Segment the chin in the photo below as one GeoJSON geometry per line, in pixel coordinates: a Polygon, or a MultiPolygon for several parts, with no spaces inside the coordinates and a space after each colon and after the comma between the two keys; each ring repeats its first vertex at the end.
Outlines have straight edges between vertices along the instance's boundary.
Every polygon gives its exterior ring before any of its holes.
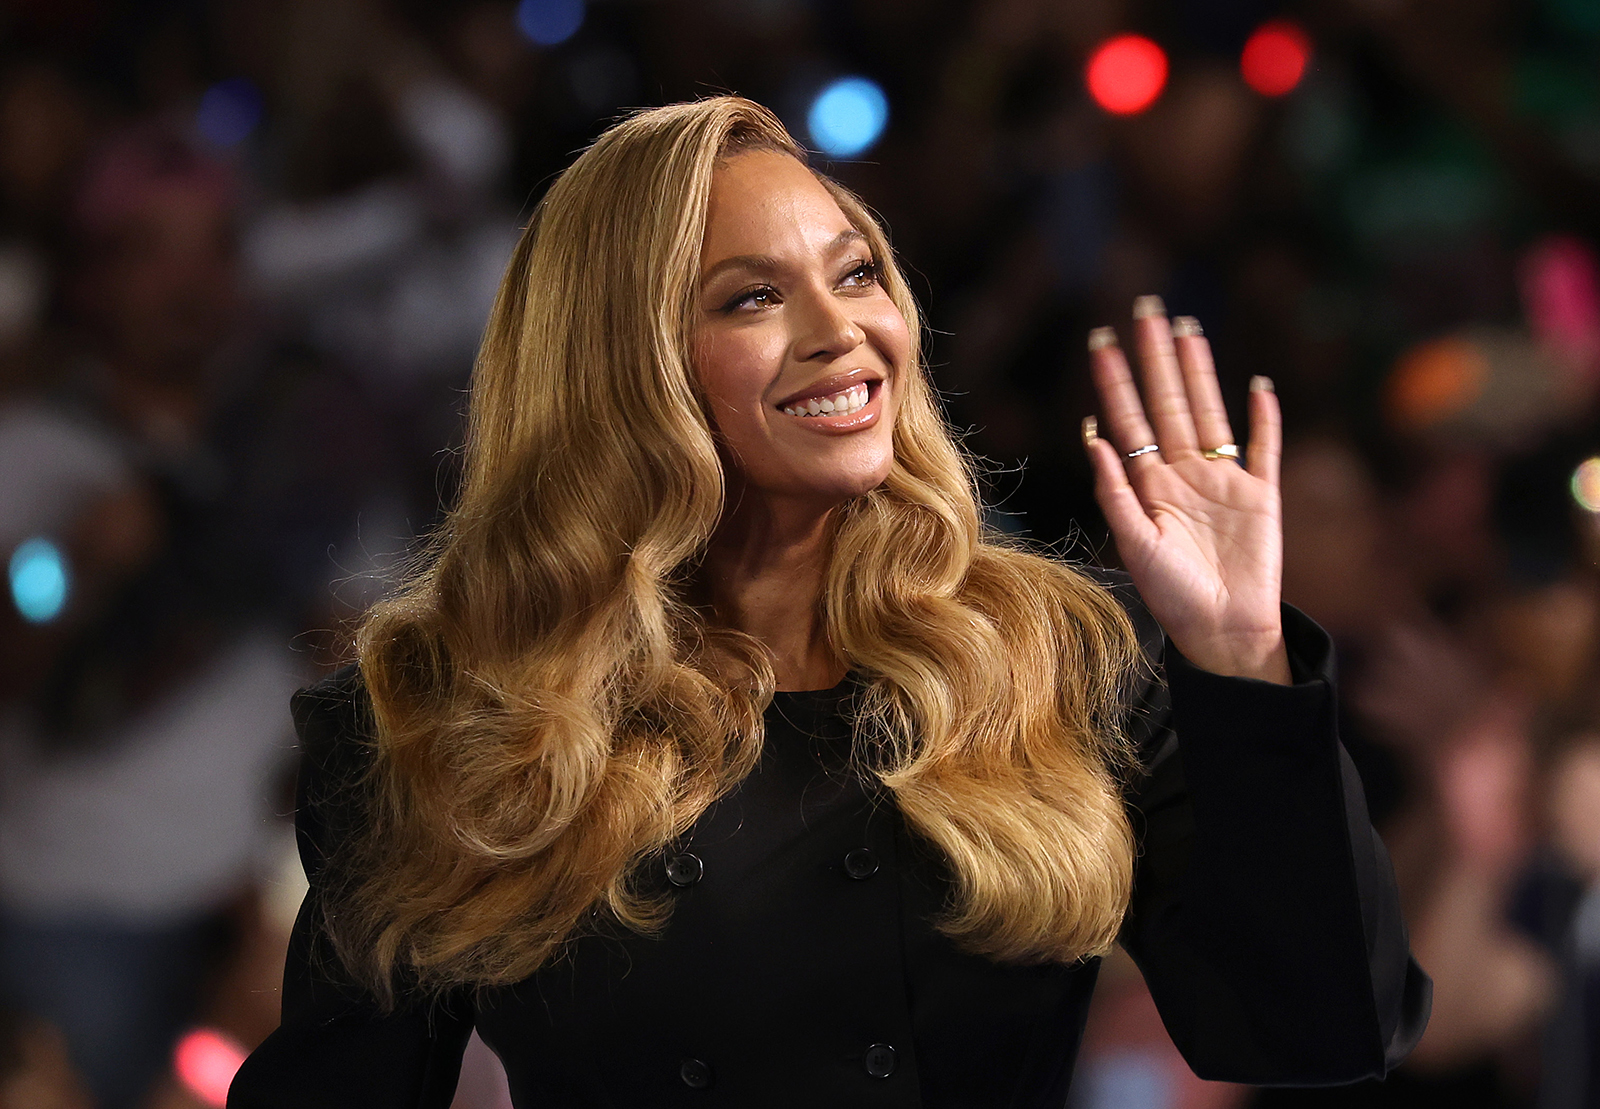
{"type": "Polygon", "coordinates": [[[893,471],[894,460],[892,447],[886,441],[883,445],[863,443],[843,457],[834,459],[830,476],[819,475],[819,485],[832,486],[840,491],[840,499],[847,499],[864,494],[882,485],[893,471]]]}
{"type": "Polygon", "coordinates": [[[807,503],[818,509],[828,509],[868,493],[882,485],[892,472],[894,463],[892,450],[857,450],[817,453],[806,457],[788,456],[787,463],[776,467],[752,467],[741,472],[739,484],[753,492],[793,503],[807,503]]]}
{"type": "Polygon", "coordinates": [[[841,476],[840,480],[832,484],[830,491],[832,500],[841,503],[866,494],[883,485],[892,470],[892,464],[867,472],[841,476]]]}

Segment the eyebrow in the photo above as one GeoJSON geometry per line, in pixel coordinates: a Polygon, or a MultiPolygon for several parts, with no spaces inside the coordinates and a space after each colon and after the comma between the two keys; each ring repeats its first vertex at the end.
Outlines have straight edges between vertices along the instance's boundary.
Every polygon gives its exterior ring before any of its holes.
{"type": "MultiPolygon", "coordinates": [[[[725,271],[737,268],[745,268],[761,272],[769,272],[783,268],[776,259],[768,255],[740,255],[723,259],[714,265],[706,272],[701,281],[702,287],[708,285],[725,271]]],[[[837,253],[841,248],[859,241],[866,242],[866,235],[853,228],[848,228],[835,237],[824,249],[829,254],[837,253]]]]}

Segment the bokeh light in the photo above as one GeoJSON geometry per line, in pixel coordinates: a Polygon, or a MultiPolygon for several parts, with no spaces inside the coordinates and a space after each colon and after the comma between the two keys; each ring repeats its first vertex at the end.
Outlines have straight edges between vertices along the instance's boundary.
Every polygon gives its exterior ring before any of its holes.
{"type": "Polygon", "coordinates": [[[888,120],[888,101],[883,91],[874,81],[861,77],[841,78],[826,86],[813,100],[807,119],[809,133],[816,147],[831,157],[844,158],[856,156],[870,149],[882,135],[888,120]]]}
{"type": "Polygon", "coordinates": [[[244,78],[234,78],[214,84],[202,95],[196,115],[196,128],[206,140],[216,146],[227,147],[237,145],[250,135],[260,123],[264,112],[264,99],[254,84],[244,78]]]}
{"type": "Polygon", "coordinates": [[[174,1052],[173,1065],[176,1075],[189,1092],[207,1106],[225,1107],[229,1086],[247,1056],[242,1047],[230,1038],[212,1029],[197,1029],[186,1034],[179,1040],[174,1052]]]}
{"type": "Polygon", "coordinates": [[[14,605],[26,621],[36,624],[48,623],[58,617],[64,608],[69,594],[70,576],[66,558],[55,543],[43,537],[32,537],[15,547],[9,562],[9,581],[14,605]]]}
{"type": "Polygon", "coordinates": [[[1091,95],[1099,106],[1111,114],[1130,115],[1142,112],[1154,103],[1164,88],[1168,73],[1168,60],[1162,48],[1152,40],[1136,34],[1123,34],[1106,41],[1093,52],[1086,67],[1085,80],[1091,95]]]}
{"type": "Polygon", "coordinates": [[[1391,425],[1402,430],[1415,431],[1435,426],[1465,411],[1483,395],[1490,376],[1490,367],[1482,350],[1468,338],[1448,336],[1418,344],[1404,352],[1395,365],[1385,386],[1384,405],[1391,425]]]}
{"type": "Polygon", "coordinates": [[[1516,269],[1526,320],[1537,341],[1585,377],[1600,374],[1600,258],[1586,241],[1573,235],[1549,235],[1537,241],[1523,252],[1516,269]]]}
{"type": "Polygon", "coordinates": [[[585,20],[585,0],[521,0],[516,9],[516,23],[522,34],[537,45],[552,46],[566,41],[576,34],[585,20]]]}
{"type": "Polygon", "coordinates": [[[1600,513],[1600,457],[1590,457],[1579,464],[1575,469],[1571,479],[1571,490],[1573,498],[1581,508],[1590,513],[1600,513]]]}
{"type": "Polygon", "coordinates": [[[1300,26],[1292,21],[1279,19],[1262,24],[1246,41],[1240,57],[1240,74],[1248,86],[1265,97],[1283,96],[1298,86],[1308,67],[1312,51],[1310,38],[1300,26]]]}

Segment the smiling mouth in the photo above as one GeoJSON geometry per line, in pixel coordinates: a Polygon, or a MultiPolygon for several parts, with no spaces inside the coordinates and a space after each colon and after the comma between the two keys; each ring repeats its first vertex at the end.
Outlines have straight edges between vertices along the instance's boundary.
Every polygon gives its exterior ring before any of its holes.
{"type": "Polygon", "coordinates": [[[781,411],[788,415],[807,418],[831,415],[849,415],[859,411],[869,403],[875,382],[861,382],[829,395],[802,400],[782,407],[781,411]]]}

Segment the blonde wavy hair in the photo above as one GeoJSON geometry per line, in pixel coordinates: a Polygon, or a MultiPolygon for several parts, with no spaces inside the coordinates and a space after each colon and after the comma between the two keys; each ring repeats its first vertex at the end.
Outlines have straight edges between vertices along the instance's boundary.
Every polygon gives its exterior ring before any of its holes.
{"type": "MultiPolygon", "coordinates": [[[[342,852],[324,918],[343,962],[387,998],[397,973],[424,989],[517,982],[538,970],[598,912],[641,932],[660,928],[668,911],[640,871],[757,764],[774,680],[767,650],[753,638],[713,623],[695,599],[695,573],[724,506],[724,470],[691,362],[700,251],[716,164],[747,147],[805,155],[772,113],[745,99],[722,97],[640,112],[612,127],[553,184],[513,254],[489,321],[473,379],[462,494],[425,558],[398,594],[374,607],[357,638],[376,729],[365,829],[342,852]]],[[[983,533],[971,464],[951,439],[916,351],[900,373],[893,471],[883,485],[835,510],[822,613],[830,645],[861,682],[855,725],[858,764],[891,794],[912,829],[943,854],[954,893],[937,926],[968,949],[997,959],[1070,961],[1108,948],[1129,900],[1134,848],[1119,781],[1132,761],[1119,722],[1137,649],[1129,618],[1107,590],[1076,569],[983,533]]],[[[818,175],[874,252],[885,288],[917,336],[918,312],[881,229],[856,196],[818,175]]]]}

